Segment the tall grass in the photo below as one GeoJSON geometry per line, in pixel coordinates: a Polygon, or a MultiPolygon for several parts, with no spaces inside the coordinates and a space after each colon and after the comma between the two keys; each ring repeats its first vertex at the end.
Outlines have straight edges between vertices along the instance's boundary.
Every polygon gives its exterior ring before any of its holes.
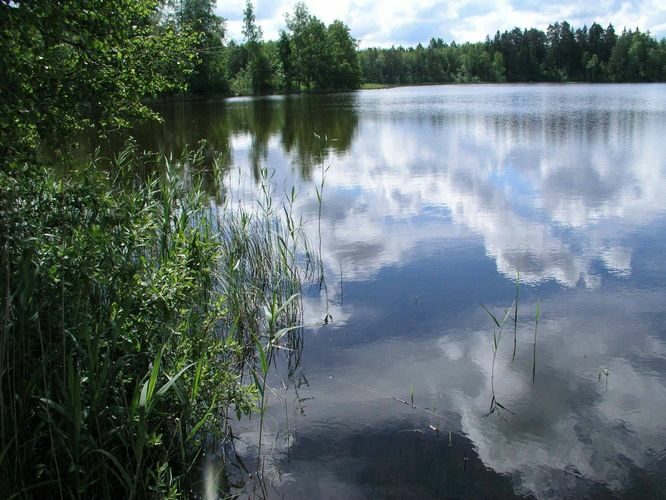
{"type": "Polygon", "coordinates": [[[229,440],[229,421],[255,409],[261,389],[255,378],[243,377],[265,363],[266,353],[280,347],[295,353],[299,344],[298,331],[290,329],[299,319],[299,228],[286,208],[284,217],[266,205],[255,212],[216,206],[197,187],[196,156],[175,160],[137,155],[130,147],[112,161],[98,161],[61,177],[34,165],[13,165],[0,175],[0,497],[5,498],[123,498],[176,497],[195,488],[197,462],[211,440],[229,440]],[[159,173],[139,179],[139,164],[159,173]]]}

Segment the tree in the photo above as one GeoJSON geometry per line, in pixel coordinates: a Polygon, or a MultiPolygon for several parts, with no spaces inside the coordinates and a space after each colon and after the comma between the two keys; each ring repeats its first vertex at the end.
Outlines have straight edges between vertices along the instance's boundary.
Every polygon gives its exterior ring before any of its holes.
{"type": "Polygon", "coordinates": [[[609,72],[612,79],[619,82],[630,81],[655,81],[662,78],[659,45],[648,33],[637,31],[625,30],[614,45],[608,65],[609,72]]]}
{"type": "Polygon", "coordinates": [[[291,90],[294,80],[294,70],[293,66],[291,44],[289,35],[283,30],[281,30],[277,45],[280,63],[281,63],[282,74],[285,90],[291,90]]]}
{"type": "Polygon", "coordinates": [[[225,35],[225,21],[214,13],[216,0],[180,0],[176,17],[180,25],[197,33],[199,42],[197,46],[198,62],[189,80],[191,90],[198,93],[227,93],[229,86],[225,72],[223,39],[225,35]]]}
{"type": "Polygon", "coordinates": [[[248,57],[248,62],[247,73],[250,79],[251,93],[256,95],[264,93],[268,91],[272,88],[271,77],[271,68],[268,60],[262,49],[261,41],[262,35],[262,30],[256,23],[256,19],[253,6],[251,0],[246,0],[246,6],[244,12],[243,29],[242,31],[245,38],[245,46],[248,57]]]}
{"type": "Polygon", "coordinates": [[[609,62],[613,49],[617,41],[617,36],[614,28],[612,24],[609,24],[604,33],[603,32],[602,42],[599,55],[601,61],[605,63],[609,62]]]}
{"type": "Polygon", "coordinates": [[[293,15],[286,15],[286,21],[287,27],[290,32],[290,45],[295,82],[309,89],[314,88],[326,88],[328,79],[328,71],[332,64],[327,47],[327,31],[325,25],[318,19],[310,14],[305,4],[299,1],[295,6],[293,15]]]}
{"type": "Polygon", "coordinates": [[[41,145],[62,148],[84,129],[95,127],[102,132],[128,127],[134,120],[157,117],[145,103],[145,98],[154,98],[164,93],[184,88],[187,76],[192,73],[196,59],[194,47],[198,38],[191,31],[168,22],[158,23],[158,0],[43,0],[39,1],[15,0],[10,2],[2,0],[0,7],[0,114],[0,161],[34,155],[41,145]]]}
{"type": "Polygon", "coordinates": [[[590,27],[588,33],[588,49],[590,54],[597,55],[598,58],[601,59],[603,54],[603,48],[604,29],[600,25],[595,22],[590,27]]]}
{"type": "Polygon", "coordinates": [[[336,19],[327,29],[327,51],[332,64],[328,86],[334,89],[357,89],[360,84],[360,69],[356,49],[356,41],[351,37],[350,30],[345,24],[336,19]]]}
{"type": "Polygon", "coordinates": [[[492,63],[492,73],[493,81],[500,82],[505,81],[505,67],[504,60],[500,52],[495,52],[492,63]]]}
{"type": "Polygon", "coordinates": [[[257,44],[261,41],[263,33],[261,28],[256,23],[256,17],[254,13],[254,8],[251,0],[246,0],[246,6],[244,11],[243,26],[242,32],[247,44],[257,44]]]}

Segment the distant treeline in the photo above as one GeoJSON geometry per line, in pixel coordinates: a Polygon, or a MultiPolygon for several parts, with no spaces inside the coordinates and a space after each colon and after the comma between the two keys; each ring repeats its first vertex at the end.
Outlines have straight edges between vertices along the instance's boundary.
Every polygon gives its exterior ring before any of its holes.
{"type": "Polygon", "coordinates": [[[605,29],[596,23],[576,29],[566,21],[550,25],[546,31],[515,28],[511,31],[497,32],[493,38],[487,37],[485,42],[458,44],[447,44],[440,38],[431,40],[426,48],[420,44],[415,47],[394,47],[387,49],[370,48],[358,52],[363,82],[394,84],[473,82],[585,81],[590,82],[650,82],[666,80],[666,40],[657,41],[650,33],[625,29],[618,37],[612,24],[605,29]]]}
{"type": "Polygon", "coordinates": [[[477,43],[446,43],[440,38],[433,38],[427,46],[358,49],[358,42],[351,35],[349,27],[338,19],[327,26],[309,11],[304,3],[297,3],[292,13],[285,15],[285,26],[277,40],[265,41],[256,20],[252,0],[246,0],[241,41],[228,40],[224,19],[214,14],[215,0],[171,0],[163,3],[162,21],[175,27],[179,33],[195,33],[195,70],[189,77],[189,91],[196,94],[251,95],[309,90],[333,91],[358,89],[362,83],[407,84],[459,82],[513,82],[542,81],[637,82],[666,80],[666,40],[657,41],[648,31],[625,29],[618,36],[612,24],[605,28],[594,22],[590,27],[574,28],[567,21],[550,25],[546,30],[514,28],[477,43]]]}

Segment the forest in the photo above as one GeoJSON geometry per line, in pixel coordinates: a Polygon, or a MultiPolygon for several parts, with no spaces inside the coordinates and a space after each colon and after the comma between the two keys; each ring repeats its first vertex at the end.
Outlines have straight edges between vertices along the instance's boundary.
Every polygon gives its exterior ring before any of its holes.
{"type": "Polygon", "coordinates": [[[404,85],[413,84],[495,82],[650,82],[666,80],[666,40],[658,40],[648,32],[625,28],[618,34],[611,23],[605,28],[596,23],[578,29],[565,21],[550,24],[545,32],[535,28],[515,28],[489,36],[482,42],[460,44],[433,37],[426,46],[358,49],[359,41],[353,37],[349,27],[339,20],[327,26],[309,11],[304,3],[297,3],[292,13],[285,14],[285,27],[277,40],[264,40],[261,28],[257,25],[253,4],[248,0],[244,12],[242,41],[229,40],[226,34],[224,20],[214,14],[214,1],[182,0],[164,9],[164,19],[181,29],[188,28],[197,33],[199,61],[188,82],[190,91],[195,94],[254,95],[300,91],[330,91],[353,90],[364,84],[404,85]]]}
{"type": "Polygon", "coordinates": [[[323,90],[336,91],[357,89],[360,84],[360,73],[356,51],[356,41],[352,38],[349,28],[339,19],[327,26],[310,12],[304,2],[297,3],[292,13],[285,15],[286,25],[277,41],[264,41],[262,30],[257,24],[252,2],[247,0],[243,18],[243,42],[227,40],[224,20],[214,13],[215,2],[208,0],[183,0],[166,6],[163,12],[164,20],[178,29],[193,30],[197,37],[196,49],[199,59],[188,81],[190,90],[194,94],[253,95],[304,90],[323,90]]]}
{"type": "Polygon", "coordinates": [[[493,38],[487,37],[485,42],[457,44],[444,42],[441,38],[432,38],[426,48],[420,44],[415,47],[394,47],[386,49],[369,48],[358,52],[363,82],[394,84],[493,82],[652,82],[666,80],[666,40],[657,41],[650,33],[625,28],[618,36],[612,23],[605,29],[595,22],[589,27],[575,28],[564,21],[549,25],[545,33],[535,28],[527,29],[515,28],[511,31],[497,32],[493,38]]]}
{"type": "MultiPolygon", "coordinates": [[[[160,40],[153,39],[153,44],[161,44],[173,54],[186,55],[179,68],[171,74],[181,76],[180,83],[153,95],[162,98],[187,95],[202,96],[260,95],[306,91],[348,91],[369,84],[395,85],[482,82],[650,82],[666,80],[666,39],[658,40],[648,32],[624,28],[619,34],[611,23],[605,28],[596,23],[576,28],[565,21],[550,24],[545,31],[534,28],[515,28],[486,37],[486,41],[458,43],[433,36],[427,46],[419,44],[414,47],[359,48],[359,42],[345,23],[338,19],[327,25],[311,13],[305,3],[299,1],[290,13],[285,13],[285,23],[277,40],[265,40],[251,0],[246,1],[243,16],[242,40],[233,40],[228,33],[225,19],[215,14],[215,0],[164,0],[156,2],[150,18],[151,29],[159,31],[160,40]]],[[[48,68],[49,75],[57,75],[56,66],[43,59],[41,68],[48,68]]],[[[51,13],[52,22],[67,25],[62,13],[51,13]]],[[[49,51],[48,56],[58,57],[64,53],[62,49],[49,51]]],[[[79,42],[70,41],[70,49],[76,49],[79,42]]],[[[9,80],[17,68],[8,68],[9,80]]],[[[145,82],[150,86],[156,87],[156,82],[145,82]]],[[[28,36],[28,47],[34,39],[28,36]]]]}
{"type": "Polygon", "coordinates": [[[650,82],[666,80],[666,40],[659,41],[649,33],[634,29],[623,29],[619,35],[611,23],[605,28],[596,23],[576,29],[566,21],[550,24],[545,32],[535,28],[515,28],[486,38],[485,42],[467,43],[446,42],[441,38],[432,38],[427,46],[358,49],[359,41],[352,37],[349,27],[337,19],[327,27],[301,3],[295,5],[294,12],[285,16],[286,24],[277,41],[264,41],[256,20],[252,3],[248,0],[244,13],[243,41],[225,40],[224,21],[213,13],[213,3],[194,0],[184,0],[169,14],[176,25],[196,27],[202,41],[199,47],[200,61],[190,80],[190,90],[195,93],[219,93],[225,95],[251,95],[309,90],[332,91],[353,90],[364,84],[385,84],[389,85],[488,82],[650,82]]]}

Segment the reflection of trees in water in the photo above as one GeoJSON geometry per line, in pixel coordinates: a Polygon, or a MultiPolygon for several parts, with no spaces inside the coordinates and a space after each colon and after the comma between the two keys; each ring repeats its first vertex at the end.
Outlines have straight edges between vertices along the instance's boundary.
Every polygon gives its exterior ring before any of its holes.
{"type": "MultiPolygon", "coordinates": [[[[233,137],[245,136],[251,137],[247,160],[256,181],[267,158],[271,138],[277,137],[286,153],[292,155],[294,162],[303,178],[310,179],[313,169],[332,152],[341,153],[350,148],[358,123],[358,118],[354,107],[356,100],[355,93],[330,95],[305,95],[217,101],[183,101],[157,104],[154,109],[163,117],[163,122],[149,122],[135,128],[132,133],[141,149],[180,157],[184,151],[197,149],[202,141],[206,141],[204,169],[211,169],[211,175],[203,177],[212,179],[213,159],[217,159],[218,165],[231,166],[233,137]],[[321,143],[314,134],[328,138],[326,150],[322,151],[321,143]]],[[[110,156],[124,144],[126,136],[114,136],[102,143],[98,137],[91,135],[83,140],[82,150],[91,151],[99,146],[103,155],[110,156]]],[[[213,182],[205,184],[211,195],[218,188],[213,182]]]]}
{"type": "Polygon", "coordinates": [[[320,164],[330,152],[342,153],[349,150],[358,124],[358,117],[354,108],[355,94],[338,94],[340,95],[302,96],[288,97],[284,103],[285,119],[281,134],[282,144],[285,150],[294,156],[294,161],[300,169],[301,176],[305,179],[311,178],[313,168],[320,164]],[[315,133],[321,137],[326,137],[326,150],[322,152],[322,141],[315,133]]]}
{"type": "Polygon", "coordinates": [[[354,106],[357,97],[353,93],[330,95],[306,95],[209,102],[201,101],[169,103],[158,106],[157,110],[164,119],[163,123],[148,123],[136,129],[134,135],[141,146],[154,151],[178,154],[186,148],[205,140],[211,153],[215,151],[230,166],[232,155],[232,137],[246,135],[251,138],[248,154],[248,162],[256,180],[267,158],[270,139],[277,136],[284,150],[291,155],[301,174],[306,179],[310,178],[314,166],[318,165],[322,158],[321,141],[314,135],[326,136],[328,140],[326,155],[332,152],[344,152],[350,148],[358,123],[358,119],[354,106]]]}

